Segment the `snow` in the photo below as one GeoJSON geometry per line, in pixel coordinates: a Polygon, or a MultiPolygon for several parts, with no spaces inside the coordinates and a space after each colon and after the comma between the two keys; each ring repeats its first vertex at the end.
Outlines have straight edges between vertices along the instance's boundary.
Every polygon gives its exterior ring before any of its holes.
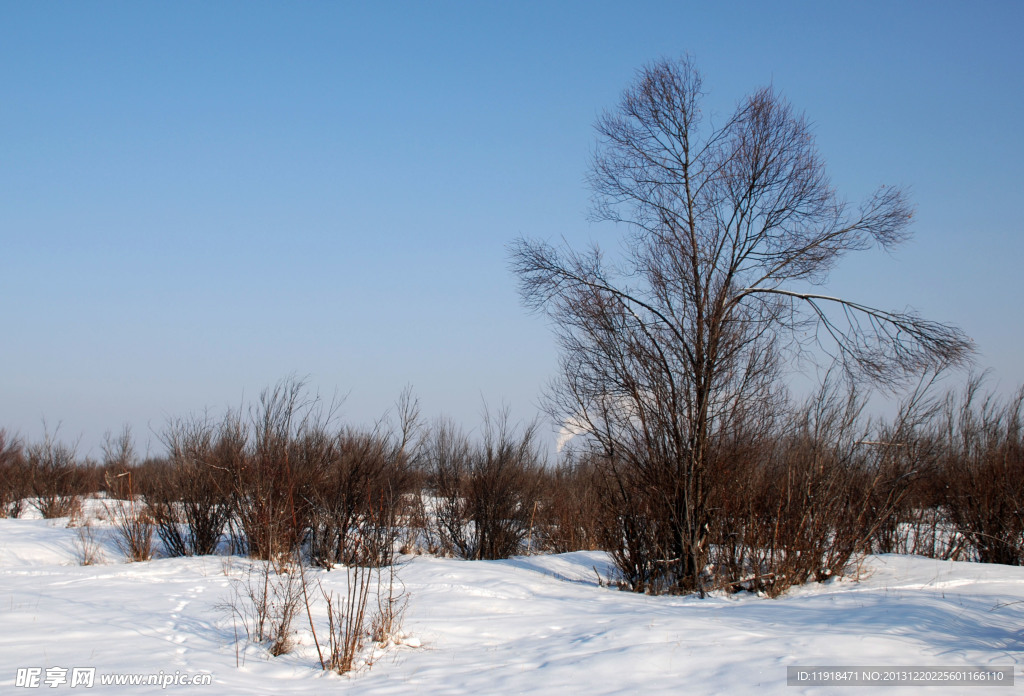
{"type": "MultiPolygon", "coordinates": [[[[140,694],[184,690],[239,694],[346,692],[365,694],[479,694],[832,693],[837,688],[787,685],[787,665],[850,666],[1012,666],[1019,684],[1024,644],[1024,568],[940,561],[918,557],[889,555],[866,557],[857,578],[845,577],[796,589],[776,600],[745,594],[698,597],[653,597],[623,592],[598,584],[612,572],[605,553],[586,552],[474,562],[424,556],[404,557],[398,574],[409,596],[402,644],[377,651],[373,663],[346,677],[321,671],[305,613],[295,623],[298,647],[288,654],[272,658],[263,646],[249,643],[225,606],[250,560],[238,557],[159,558],[145,563],[125,563],[108,526],[99,521],[93,529],[107,563],[80,567],[76,561],[77,528],[68,528],[68,520],[0,519],[0,693],[67,692],[140,694]],[[71,686],[16,688],[18,668],[97,667],[97,673],[212,674],[212,687],[102,686],[98,679],[92,689],[71,686]]],[[[345,570],[307,572],[328,591],[344,592],[345,570]]],[[[845,687],[840,693],[918,693],[920,688],[845,687]]],[[[322,600],[312,608],[322,640],[327,626],[322,600]]],[[[928,687],[927,693],[961,693],[974,689],[960,685],[928,687]]],[[[981,693],[1006,693],[1014,687],[993,687],[981,693]]]]}

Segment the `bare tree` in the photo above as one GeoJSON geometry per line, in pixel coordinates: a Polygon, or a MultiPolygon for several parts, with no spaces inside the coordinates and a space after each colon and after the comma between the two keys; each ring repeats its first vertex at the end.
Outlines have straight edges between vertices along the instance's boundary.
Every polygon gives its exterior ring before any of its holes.
{"type": "MultiPolygon", "coordinates": [[[[521,238],[512,244],[511,255],[526,306],[550,314],[563,350],[561,374],[550,391],[552,414],[594,439],[615,473],[622,497],[645,519],[668,523],[653,538],[656,556],[645,563],[679,591],[701,590],[709,521],[707,473],[715,437],[736,415],[761,409],[784,396],[779,379],[785,358],[806,353],[812,342],[838,361],[849,376],[892,388],[912,373],[965,360],[972,350],[968,338],[955,327],[925,320],[910,311],[886,311],[815,291],[838,261],[851,251],[894,247],[907,239],[912,210],[902,189],[884,186],[860,206],[850,206],[832,187],[806,120],[769,86],[748,96],[720,126],[710,123],[702,113],[703,80],[690,59],[659,61],[642,69],[616,109],[601,116],[596,125],[600,139],[588,180],[595,194],[594,219],[627,225],[626,256],[619,264],[608,264],[597,247],[583,253],[521,238]]],[[[636,589],[651,583],[641,577],[636,589]]]]}

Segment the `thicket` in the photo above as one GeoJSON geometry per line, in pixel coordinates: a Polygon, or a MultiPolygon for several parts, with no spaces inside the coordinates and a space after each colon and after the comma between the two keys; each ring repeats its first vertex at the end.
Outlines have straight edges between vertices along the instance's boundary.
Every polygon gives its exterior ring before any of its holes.
{"type": "MultiPolygon", "coordinates": [[[[527,553],[608,550],[615,562],[621,588],[654,593],[682,591],[672,571],[679,523],[673,519],[674,471],[648,466],[643,477],[624,463],[627,453],[604,451],[583,434],[552,465],[544,462],[535,424],[517,429],[505,414],[485,418],[475,439],[447,420],[422,426],[414,399],[402,398],[394,420],[364,431],[332,423],[330,412],[291,382],[266,391],[244,417],[233,411],[217,421],[204,417],[172,421],[164,431],[165,456],[141,460],[127,431],[107,439],[101,462],[79,461],[74,448],[50,434],[28,444],[0,429],[0,514],[17,517],[31,508],[48,517],[72,516],[82,496],[101,494],[129,558],[148,558],[154,532],[164,555],[203,555],[225,550],[272,562],[297,557],[314,566],[388,567],[399,553],[431,553],[471,559],[492,559],[527,553]]],[[[844,572],[861,554],[891,552],[1016,565],[1024,565],[1024,388],[1006,399],[986,393],[981,379],[972,378],[963,390],[941,395],[922,389],[909,396],[896,417],[886,422],[864,418],[864,396],[831,383],[806,403],[741,412],[712,439],[704,497],[706,549],[698,591],[758,591],[774,597],[795,584],[823,580],[844,572]]],[[[656,452],[627,454],[654,459],[656,452]]]]}

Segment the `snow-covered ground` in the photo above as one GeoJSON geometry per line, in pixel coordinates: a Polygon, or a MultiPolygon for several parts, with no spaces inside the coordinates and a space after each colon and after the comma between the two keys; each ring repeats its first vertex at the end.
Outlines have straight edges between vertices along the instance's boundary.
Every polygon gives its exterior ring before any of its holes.
{"type": "MultiPolygon", "coordinates": [[[[1024,574],[1024,568],[949,562],[903,556],[882,556],[866,558],[859,581],[845,578],[797,589],[776,600],[745,594],[704,598],[641,596],[599,586],[597,574],[609,575],[608,559],[601,553],[575,553],[480,563],[427,557],[406,558],[399,572],[410,599],[404,625],[408,644],[390,648],[372,664],[347,677],[321,671],[304,612],[296,621],[298,645],[292,653],[272,658],[263,647],[248,644],[224,607],[249,561],[236,557],[167,558],[127,565],[106,526],[95,529],[106,563],[86,566],[76,564],[77,531],[64,520],[0,519],[0,693],[152,693],[181,691],[238,694],[338,693],[383,694],[451,694],[774,693],[919,693],[921,688],[787,686],[787,666],[1012,666],[1018,689],[1024,687],[1024,574]],[[66,668],[69,683],[73,667],[96,667],[95,686],[17,687],[18,669],[40,668],[40,681],[52,667],[66,668]],[[122,674],[211,675],[212,686],[103,686],[100,675],[122,674]]],[[[309,571],[327,590],[344,590],[345,572],[309,571]]],[[[947,686],[926,688],[926,693],[970,693],[981,687],[947,686]]],[[[326,622],[322,599],[312,610],[323,640],[326,622]]],[[[995,687],[980,693],[1007,693],[1015,687],[995,687]]]]}

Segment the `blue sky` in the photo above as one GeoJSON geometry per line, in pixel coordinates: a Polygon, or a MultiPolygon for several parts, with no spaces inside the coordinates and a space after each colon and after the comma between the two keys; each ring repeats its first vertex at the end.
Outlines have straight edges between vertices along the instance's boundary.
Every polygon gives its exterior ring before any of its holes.
{"type": "Polygon", "coordinates": [[[428,418],[444,413],[472,428],[484,403],[509,405],[516,419],[531,419],[557,361],[546,321],[521,309],[504,247],[517,235],[582,244],[594,239],[615,249],[617,229],[587,223],[588,193],[583,182],[597,114],[612,106],[643,62],[690,52],[704,72],[709,107],[724,115],[746,94],[769,81],[811,119],[836,187],[854,201],[884,183],[910,186],[918,211],[914,240],[892,256],[872,252],[847,259],[829,289],[888,308],[913,307],[929,318],[957,323],[978,342],[978,368],[992,370],[992,384],[1005,391],[1024,382],[1021,288],[1024,125],[1024,3],[831,3],[549,2],[496,3],[144,2],[0,2],[0,426],[36,438],[44,422],[93,455],[104,431],[130,424],[144,447],[171,417],[235,406],[287,374],[308,376],[311,390],[346,398],[340,414],[353,423],[368,423],[385,411],[405,385],[412,385],[428,418]]]}

